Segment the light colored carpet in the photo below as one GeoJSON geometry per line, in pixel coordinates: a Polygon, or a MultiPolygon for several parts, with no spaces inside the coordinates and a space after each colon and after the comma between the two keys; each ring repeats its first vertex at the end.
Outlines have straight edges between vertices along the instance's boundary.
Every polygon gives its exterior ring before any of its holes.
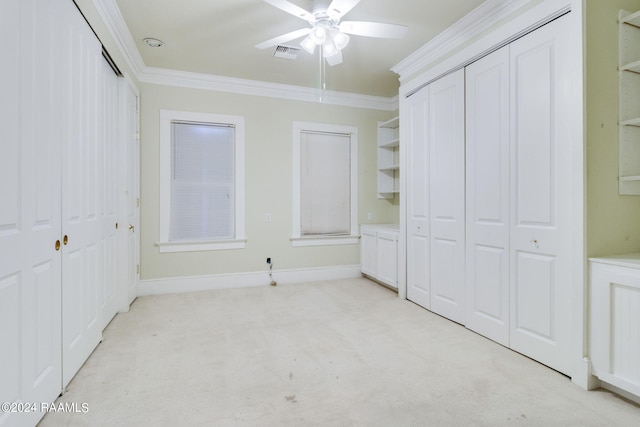
{"type": "Polygon", "coordinates": [[[137,299],[129,313],[118,315],[104,332],[104,340],[68,387],[68,391],[58,402],[88,403],[88,413],[48,413],[40,426],[423,426],[640,426],[640,408],[606,391],[586,392],[556,372],[408,302],[399,300],[393,292],[365,279],[337,281],[147,297],[137,299]]]}

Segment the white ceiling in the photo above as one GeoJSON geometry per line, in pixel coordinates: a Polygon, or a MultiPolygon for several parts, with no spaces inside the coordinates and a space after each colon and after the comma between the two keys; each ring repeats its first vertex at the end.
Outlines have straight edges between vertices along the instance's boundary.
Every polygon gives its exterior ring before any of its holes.
{"type": "MultiPolygon", "coordinates": [[[[115,0],[121,12],[146,66],[315,88],[320,87],[319,59],[317,53],[313,56],[302,50],[295,60],[273,58],[274,48],[259,50],[254,45],[285,33],[306,27],[308,23],[259,0],[115,0]],[[142,41],[146,37],[158,38],[166,44],[160,48],[151,48],[142,41]]],[[[383,22],[405,25],[409,28],[407,36],[400,40],[352,36],[349,44],[343,51],[344,63],[332,67],[326,66],[325,83],[328,90],[387,97],[397,96],[399,84],[397,76],[389,69],[485,1],[483,0],[362,0],[342,19],[347,20],[383,22]]],[[[311,10],[311,0],[289,0],[300,7],[311,10]]],[[[300,39],[285,44],[297,47],[300,39]]]]}

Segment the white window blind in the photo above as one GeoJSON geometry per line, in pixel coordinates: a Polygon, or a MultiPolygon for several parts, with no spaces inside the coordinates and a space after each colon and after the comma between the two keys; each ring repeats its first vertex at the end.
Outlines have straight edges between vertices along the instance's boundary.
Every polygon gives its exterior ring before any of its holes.
{"type": "Polygon", "coordinates": [[[209,241],[231,239],[235,238],[235,219],[234,154],[235,128],[233,125],[171,121],[171,151],[170,214],[169,241],[209,241]]]}
{"type": "Polygon", "coordinates": [[[300,136],[300,232],[301,236],[318,235],[349,235],[351,231],[351,138],[350,134],[306,131],[301,131],[300,136]]]}

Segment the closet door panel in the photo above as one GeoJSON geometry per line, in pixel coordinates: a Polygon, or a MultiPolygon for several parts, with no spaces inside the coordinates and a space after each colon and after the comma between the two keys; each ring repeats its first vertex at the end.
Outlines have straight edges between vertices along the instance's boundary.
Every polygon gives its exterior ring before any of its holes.
{"type": "Polygon", "coordinates": [[[103,264],[105,246],[101,237],[103,233],[100,217],[100,209],[104,195],[102,176],[105,171],[102,162],[104,139],[99,136],[99,106],[102,101],[100,71],[102,59],[100,44],[82,18],[72,2],[64,2],[64,20],[61,24],[64,28],[63,54],[64,78],[62,86],[65,90],[62,107],[65,119],[63,123],[62,208],[62,230],[69,240],[63,249],[63,386],[67,385],[101,339],[100,301],[105,279],[103,264]]]}
{"type": "Polygon", "coordinates": [[[512,43],[511,48],[511,142],[512,221],[511,232],[511,347],[561,372],[569,373],[569,346],[571,326],[570,306],[571,260],[571,134],[568,115],[570,100],[563,88],[567,86],[569,65],[568,35],[562,17],[512,43]]]}
{"type": "Polygon", "coordinates": [[[468,66],[466,70],[466,222],[467,274],[466,327],[504,345],[509,344],[509,47],[506,46],[468,66]]]}
{"type": "Polygon", "coordinates": [[[429,111],[429,88],[425,87],[408,99],[407,129],[408,135],[406,147],[408,163],[407,180],[407,298],[412,301],[426,308],[430,308],[429,245],[429,168],[429,143],[428,139],[429,111]]]}
{"type": "Polygon", "coordinates": [[[430,221],[431,289],[431,310],[457,322],[464,323],[465,291],[464,283],[465,271],[465,206],[464,156],[464,70],[459,70],[432,83],[429,88],[429,147],[430,151],[429,168],[430,221]]]}
{"type": "MultiPolygon", "coordinates": [[[[61,295],[60,256],[54,243],[60,238],[59,169],[59,139],[56,107],[58,103],[56,64],[58,1],[40,2],[33,0],[8,0],[0,5],[0,35],[4,35],[3,56],[6,60],[0,70],[0,178],[3,182],[0,186],[0,302],[0,335],[2,339],[0,355],[0,402],[38,402],[53,401],[61,390],[60,349],[60,299],[61,295]]],[[[40,413],[0,413],[0,425],[35,425],[40,417],[40,413]]]]}
{"type": "Polygon", "coordinates": [[[99,159],[101,165],[100,186],[103,190],[103,196],[99,204],[99,220],[101,224],[101,238],[104,243],[104,249],[102,263],[104,271],[104,279],[100,299],[100,317],[101,329],[104,329],[115,315],[118,308],[118,237],[116,225],[118,218],[118,191],[119,177],[118,150],[120,146],[120,136],[118,103],[119,83],[117,77],[107,62],[102,60],[100,66],[100,73],[101,89],[98,120],[100,125],[98,138],[100,142],[102,155],[99,159]]]}
{"type": "MultiPolygon", "coordinates": [[[[19,197],[22,186],[22,168],[19,161],[23,147],[20,141],[20,123],[19,119],[21,70],[20,63],[20,39],[14,36],[20,33],[20,0],[4,1],[0,6],[0,35],[4,41],[3,48],[4,63],[0,70],[0,138],[2,142],[0,148],[0,199],[0,251],[0,336],[2,340],[0,355],[0,402],[17,402],[23,398],[21,383],[21,361],[23,357],[21,338],[24,334],[21,325],[21,293],[23,289],[23,268],[22,257],[26,248],[23,242],[25,237],[21,230],[23,224],[19,197]]],[[[9,425],[18,414],[0,413],[0,426],[9,425]]]]}
{"type": "Polygon", "coordinates": [[[57,27],[59,2],[28,1],[21,4],[24,23],[22,43],[21,124],[21,143],[22,187],[20,191],[23,219],[22,230],[25,234],[23,257],[22,295],[23,355],[23,378],[24,396],[35,401],[46,401],[57,396],[61,388],[60,354],[61,302],[61,261],[60,252],[56,250],[55,242],[60,238],[60,163],[59,102],[58,80],[60,75],[53,71],[58,69],[59,59],[56,55],[60,31],[57,27]]]}

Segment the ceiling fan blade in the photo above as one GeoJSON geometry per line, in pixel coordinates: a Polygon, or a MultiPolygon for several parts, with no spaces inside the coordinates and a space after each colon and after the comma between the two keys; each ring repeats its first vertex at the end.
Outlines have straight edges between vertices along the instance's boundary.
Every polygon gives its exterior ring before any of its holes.
{"type": "Polygon", "coordinates": [[[345,33],[350,34],[370,37],[385,38],[403,38],[406,34],[408,30],[408,27],[402,25],[361,21],[345,21],[339,24],[340,30],[345,33]]]}
{"type": "Polygon", "coordinates": [[[286,0],[263,0],[266,2],[277,8],[278,8],[290,14],[305,20],[311,23],[315,18],[311,13],[304,9],[286,0]]]}
{"type": "Polygon", "coordinates": [[[328,57],[325,58],[328,64],[331,66],[337,65],[342,63],[343,59],[341,51],[338,51],[335,55],[328,57]]]}
{"type": "Polygon", "coordinates": [[[354,7],[361,1],[359,0],[333,0],[329,6],[327,10],[327,14],[332,18],[338,20],[345,15],[354,7]]]}
{"type": "Polygon", "coordinates": [[[268,40],[254,46],[259,49],[263,49],[275,46],[285,42],[299,38],[306,35],[310,33],[311,29],[309,28],[305,28],[288,33],[284,34],[268,40]]]}

